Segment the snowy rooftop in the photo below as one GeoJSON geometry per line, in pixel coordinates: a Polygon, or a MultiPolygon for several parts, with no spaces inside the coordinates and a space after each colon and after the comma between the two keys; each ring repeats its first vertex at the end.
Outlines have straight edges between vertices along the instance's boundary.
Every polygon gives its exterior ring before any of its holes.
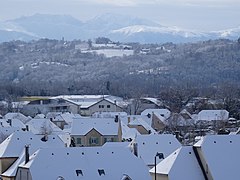
{"type": "Polygon", "coordinates": [[[228,120],[229,116],[229,112],[225,110],[203,110],[199,112],[198,115],[198,120],[203,120],[207,121],[216,120],[228,120]]]}
{"type": "Polygon", "coordinates": [[[171,113],[168,109],[146,109],[140,114],[143,115],[148,115],[148,114],[152,115],[154,113],[159,119],[163,121],[168,118],[170,117],[171,113]]]}
{"type": "MultiPolygon", "coordinates": [[[[132,143],[135,142],[137,143],[138,151],[138,157],[142,158],[147,165],[154,165],[154,158],[157,152],[162,153],[163,153],[164,157],[166,157],[169,155],[181,146],[181,145],[179,142],[173,135],[169,134],[153,134],[149,135],[137,135],[135,139],[134,139],[132,143]]],[[[158,161],[159,162],[160,162],[159,158],[158,161]]]]}
{"type": "Polygon", "coordinates": [[[114,121],[116,120],[113,118],[77,118],[79,119],[74,119],[73,122],[71,131],[71,135],[85,135],[90,131],[93,129],[94,129],[100,133],[102,135],[118,135],[118,131],[119,123],[114,121]]]}
{"type": "Polygon", "coordinates": [[[134,156],[129,150],[125,148],[115,147],[109,147],[93,147],[71,148],[56,148],[42,149],[37,151],[30,157],[30,161],[26,164],[22,163],[19,167],[29,168],[31,173],[32,179],[37,180],[41,180],[43,171],[45,175],[45,179],[56,179],[61,176],[65,179],[72,179],[70,180],[78,179],[95,180],[102,179],[106,180],[121,179],[127,174],[131,179],[136,180],[144,179],[145,180],[150,180],[151,178],[147,168],[144,164],[142,160],[134,156]],[[62,165],[67,163],[67,166],[62,165]]]}
{"type": "Polygon", "coordinates": [[[123,122],[121,122],[122,132],[122,139],[128,140],[132,140],[138,135],[139,135],[141,134],[137,131],[138,130],[134,128],[130,128],[123,122]]]}
{"type": "Polygon", "coordinates": [[[31,132],[27,131],[26,132],[20,131],[19,132],[17,131],[9,136],[7,139],[0,144],[0,158],[9,157],[19,157],[23,150],[25,145],[30,145],[30,149],[35,150],[35,152],[38,148],[49,147],[58,147],[62,146],[63,148],[64,144],[63,142],[58,136],[54,135],[49,135],[48,137],[48,141],[45,142],[40,139],[44,136],[39,136],[35,135],[31,132]]]}
{"type": "Polygon", "coordinates": [[[65,146],[62,140],[57,136],[53,135],[49,135],[48,137],[48,141],[45,142],[41,140],[42,136],[35,135],[30,132],[15,132],[10,136],[2,143],[0,145],[0,158],[6,158],[13,157],[17,158],[13,165],[2,174],[4,176],[15,176],[17,172],[17,168],[19,164],[23,162],[25,159],[25,148],[24,150],[25,145],[29,145],[29,151],[30,155],[32,154],[39,149],[43,148],[52,147],[63,147],[65,146]]]}
{"type": "Polygon", "coordinates": [[[26,124],[27,125],[29,126],[29,130],[35,134],[63,134],[63,131],[57,126],[48,119],[33,119],[26,124]]]}
{"type": "Polygon", "coordinates": [[[94,112],[96,113],[92,114],[92,117],[99,118],[113,118],[117,115],[120,117],[126,117],[127,115],[127,113],[125,112],[94,112]]]}
{"type": "Polygon", "coordinates": [[[141,126],[145,128],[146,130],[151,132],[152,133],[156,133],[156,131],[152,128],[150,122],[151,124],[151,119],[148,118],[143,116],[138,116],[136,119],[134,116],[132,121],[130,121],[129,125],[137,126],[141,126]],[[148,119],[149,119],[149,121],[145,120],[148,119]]]}
{"type": "MultiPolygon", "coordinates": [[[[240,136],[238,135],[210,135],[204,137],[198,142],[193,146],[197,147],[199,151],[200,150],[203,155],[208,167],[208,172],[212,175],[213,179],[239,179],[239,167],[238,165],[240,161],[240,155],[239,157],[240,147],[240,136]]],[[[205,164],[204,162],[204,166],[206,166],[205,164]]]]}
{"type": "Polygon", "coordinates": [[[1,125],[0,126],[7,127],[13,126],[11,127],[25,128],[25,126],[23,122],[18,119],[9,119],[11,120],[7,119],[0,119],[0,123],[1,125]]]}
{"type": "Polygon", "coordinates": [[[81,106],[81,108],[88,108],[93,105],[104,99],[112,103],[115,103],[115,101],[117,105],[122,107],[122,106],[126,105],[126,104],[121,97],[114,96],[108,95],[63,95],[59,96],[53,97],[53,99],[60,98],[77,105],[81,106]]]}
{"type": "Polygon", "coordinates": [[[30,120],[30,118],[23,115],[24,114],[18,113],[8,113],[3,117],[6,119],[17,119],[21,120],[24,124],[30,120]]]}
{"type": "Polygon", "coordinates": [[[146,98],[142,98],[140,99],[149,101],[158,106],[161,106],[162,104],[162,102],[156,98],[144,97],[146,98]]]}
{"type": "MultiPolygon", "coordinates": [[[[192,146],[183,146],[178,149],[163,160],[158,164],[157,165],[157,174],[169,175],[168,176],[169,179],[174,179],[193,180],[203,180],[204,178],[200,167],[194,153],[192,146]]],[[[155,167],[150,170],[151,173],[155,173],[155,167]]]]}

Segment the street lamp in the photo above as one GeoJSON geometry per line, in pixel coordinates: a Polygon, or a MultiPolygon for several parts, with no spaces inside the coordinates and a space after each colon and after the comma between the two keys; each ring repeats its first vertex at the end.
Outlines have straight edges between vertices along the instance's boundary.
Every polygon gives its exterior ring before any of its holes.
{"type": "Polygon", "coordinates": [[[157,180],[156,176],[157,178],[156,173],[156,167],[157,163],[156,160],[157,162],[157,157],[160,159],[164,159],[164,157],[163,153],[161,153],[157,152],[155,156],[155,175],[154,173],[155,177],[155,180],[157,180]]]}

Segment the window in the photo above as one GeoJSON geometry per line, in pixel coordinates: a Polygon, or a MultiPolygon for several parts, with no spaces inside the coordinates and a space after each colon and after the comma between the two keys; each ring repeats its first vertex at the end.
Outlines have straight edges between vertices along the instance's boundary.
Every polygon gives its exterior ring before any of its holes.
{"type": "Polygon", "coordinates": [[[77,138],[77,144],[81,144],[81,138],[77,138]]]}
{"type": "Polygon", "coordinates": [[[107,105],[107,108],[110,108],[110,105],[107,105]]]}
{"type": "Polygon", "coordinates": [[[99,105],[99,108],[104,108],[104,105],[99,105]]]}
{"type": "Polygon", "coordinates": [[[105,173],[104,169],[98,169],[98,172],[100,176],[105,175],[105,173]]]}
{"type": "Polygon", "coordinates": [[[83,176],[83,174],[82,170],[76,170],[76,175],[79,176],[79,175],[83,176]]]}
{"type": "Polygon", "coordinates": [[[91,137],[89,140],[89,144],[98,144],[99,143],[99,139],[96,137],[91,137]]]}
{"type": "Polygon", "coordinates": [[[114,142],[114,138],[108,137],[106,138],[104,138],[104,143],[109,142],[114,142]]]}

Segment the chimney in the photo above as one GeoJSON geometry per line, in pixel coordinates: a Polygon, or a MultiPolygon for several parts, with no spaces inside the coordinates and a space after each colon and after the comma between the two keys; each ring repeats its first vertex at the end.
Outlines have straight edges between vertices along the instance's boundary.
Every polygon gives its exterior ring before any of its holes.
{"type": "Polygon", "coordinates": [[[12,125],[12,119],[8,119],[8,121],[7,121],[11,127],[12,125]]]}
{"type": "Polygon", "coordinates": [[[130,119],[131,119],[129,115],[128,120],[128,125],[130,123],[130,119]]]}
{"type": "Polygon", "coordinates": [[[52,116],[50,119],[51,123],[53,120],[52,116]]]}
{"type": "Polygon", "coordinates": [[[29,127],[30,126],[26,125],[26,131],[29,131],[29,127]]]}
{"type": "Polygon", "coordinates": [[[138,150],[137,143],[135,141],[133,144],[133,151],[134,155],[138,157],[138,150]]]}
{"type": "Polygon", "coordinates": [[[117,123],[119,120],[119,116],[117,114],[115,117],[115,122],[117,123]]]}
{"type": "Polygon", "coordinates": [[[29,161],[29,145],[25,145],[25,163],[26,165],[29,161]]]}
{"type": "Polygon", "coordinates": [[[0,122],[0,124],[3,128],[3,122],[0,122]]]}

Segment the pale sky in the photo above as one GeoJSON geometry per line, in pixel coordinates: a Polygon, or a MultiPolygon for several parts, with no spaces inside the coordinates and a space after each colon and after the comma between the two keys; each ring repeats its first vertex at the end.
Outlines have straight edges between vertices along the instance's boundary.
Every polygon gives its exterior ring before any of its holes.
{"type": "Polygon", "coordinates": [[[80,20],[85,21],[96,16],[106,13],[114,13],[128,15],[152,20],[164,25],[171,26],[175,26],[186,29],[206,31],[214,30],[218,30],[237,27],[240,26],[239,16],[240,18],[240,0],[0,0],[0,21],[17,18],[18,17],[32,15],[36,13],[51,14],[60,14],[71,15],[80,20]]]}

